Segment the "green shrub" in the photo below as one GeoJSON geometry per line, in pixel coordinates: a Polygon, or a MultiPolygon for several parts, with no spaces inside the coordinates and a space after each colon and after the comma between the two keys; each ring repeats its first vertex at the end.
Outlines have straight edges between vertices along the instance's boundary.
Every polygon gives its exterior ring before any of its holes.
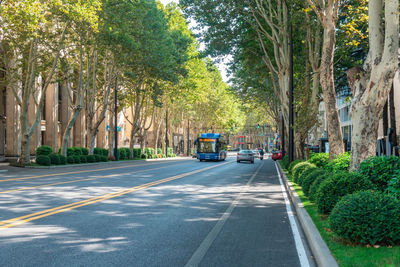
{"type": "Polygon", "coordinates": [[[400,201],[381,192],[380,191],[362,191],[343,197],[337,204],[330,215],[329,220],[331,230],[339,236],[352,242],[364,244],[400,244],[400,201]]]}
{"type": "Polygon", "coordinates": [[[314,180],[309,188],[308,192],[308,196],[311,201],[314,202],[315,202],[316,195],[319,188],[322,182],[328,178],[332,175],[332,173],[326,172],[324,174],[319,176],[314,180]]]}
{"type": "Polygon", "coordinates": [[[87,157],[87,161],[88,163],[92,163],[96,162],[96,160],[95,155],[88,155],[87,157]]]}
{"type": "Polygon", "coordinates": [[[308,196],[309,196],[309,192],[310,188],[314,181],[320,177],[321,176],[326,176],[327,174],[326,170],[319,168],[318,168],[314,170],[302,179],[302,189],[305,195],[308,196]]]}
{"type": "Polygon", "coordinates": [[[133,150],[134,154],[134,158],[140,158],[142,153],[141,154],[141,149],[139,148],[134,148],[133,150]]]}
{"type": "Polygon", "coordinates": [[[292,171],[293,167],[299,163],[303,162],[303,160],[296,160],[292,161],[289,165],[288,170],[289,174],[292,174],[292,171]]]}
{"type": "Polygon", "coordinates": [[[293,167],[291,172],[292,174],[292,178],[295,183],[298,183],[298,180],[301,175],[302,175],[303,171],[311,167],[315,167],[315,165],[310,163],[306,161],[305,161],[297,164],[293,167]]]}
{"type": "Polygon", "coordinates": [[[67,150],[67,156],[74,156],[74,148],[70,147],[68,147],[67,150]]]}
{"type": "Polygon", "coordinates": [[[329,214],[339,200],[344,196],[358,191],[362,191],[376,188],[365,176],[354,172],[343,172],[345,171],[334,174],[320,184],[319,188],[315,197],[315,201],[318,209],[321,213],[325,214],[329,214]]]}
{"type": "Polygon", "coordinates": [[[388,195],[392,196],[400,200],[400,170],[397,170],[391,180],[389,180],[388,185],[386,192],[388,193],[388,195]]]}
{"type": "Polygon", "coordinates": [[[162,154],[162,158],[166,158],[166,155],[164,154],[162,154]]]}
{"type": "Polygon", "coordinates": [[[73,150],[73,155],[76,156],[80,156],[84,153],[82,153],[82,148],[80,147],[74,147],[72,148],[73,150]]]}
{"type": "Polygon", "coordinates": [[[49,156],[45,155],[38,155],[40,156],[36,156],[36,163],[40,165],[49,166],[51,165],[51,161],[49,156]]]}
{"type": "Polygon", "coordinates": [[[51,154],[47,156],[50,158],[51,164],[56,165],[60,165],[60,160],[59,155],[55,154],[51,154]]]}
{"type": "Polygon", "coordinates": [[[390,181],[397,170],[400,170],[400,158],[396,156],[386,156],[382,157],[372,157],[363,161],[360,165],[358,172],[368,177],[371,181],[373,183],[377,185],[379,190],[383,191],[386,190],[389,181],[390,181]]]}
{"type": "Polygon", "coordinates": [[[157,148],[157,154],[162,154],[162,149],[161,148],[157,148]]]}
{"type": "Polygon", "coordinates": [[[288,169],[289,165],[289,157],[290,156],[286,155],[282,157],[282,160],[280,160],[281,167],[286,170],[288,169]]]}
{"type": "Polygon", "coordinates": [[[59,155],[60,163],[60,165],[65,165],[67,162],[67,158],[65,156],[61,155],[59,155]]]}
{"type": "Polygon", "coordinates": [[[48,156],[54,153],[53,152],[53,151],[51,147],[50,146],[42,145],[44,146],[39,146],[36,150],[36,156],[44,155],[48,156]]]}
{"type": "Polygon", "coordinates": [[[173,153],[173,148],[169,147],[168,146],[167,153],[168,151],[168,155],[172,155],[173,153]]]}
{"type": "Polygon", "coordinates": [[[342,171],[348,171],[349,169],[350,164],[351,154],[350,152],[346,152],[337,156],[329,162],[326,166],[327,169],[334,173],[336,173],[342,171]]]}
{"type": "Polygon", "coordinates": [[[80,158],[80,156],[74,155],[76,156],[72,156],[74,157],[74,161],[76,164],[80,164],[81,163],[80,158]]]}
{"type": "Polygon", "coordinates": [[[125,151],[126,159],[132,159],[131,150],[128,148],[123,148],[125,151]]]}
{"type": "Polygon", "coordinates": [[[102,160],[102,156],[95,154],[94,157],[95,157],[95,161],[97,162],[101,162],[102,160]]]}
{"type": "Polygon", "coordinates": [[[306,177],[315,170],[318,169],[315,165],[311,165],[313,166],[309,166],[305,169],[304,170],[301,175],[300,174],[297,180],[297,183],[302,186],[303,185],[303,181],[305,177],[306,177]]]}
{"type": "Polygon", "coordinates": [[[87,163],[87,156],[86,155],[82,155],[78,157],[80,158],[80,161],[82,163],[87,163]]]}
{"type": "Polygon", "coordinates": [[[127,159],[126,149],[124,148],[119,148],[118,151],[118,158],[119,160],[123,160],[127,159]]]}
{"type": "Polygon", "coordinates": [[[67,156],[67,163],[70,164],[74,164],[75,162],[74,156],[67,156]]]}
{"type": "Polygon", "coordinates": [[[146,159],[149,157],[145,154],[141,154],[140,158],[142,159],[146,159]]]}
{"type": "Polygon", "coordinates": [[[100,148],[96,148],[98,147],[94,148],[94,150],[93,154],[96,154],[104,156],[108,156],[108,149],[100,148]]]}
{"type": "Polygon", "coordinates": [[[88,155],[89,154],[89,150],[86,148],[81,148],[82,155],[88,155]]]}
{"type": "Polygon", "coordinates": [[[154,152],[154,148],[145,148],[144,150],[144,154],[145,154],[149,157],[147,158],[152,158],[152,155],[156,154],[154,152]]]}
{"type": "Polygon", "coordinates": [[[315,164],[317,167],[322,168],[326,167],[326,166],[329,162],[329,153],[312,153],[309,160],[307,160],[311,163],[315,164]]]}
{"type": "Polygon", "coordinates": [[[99,156],[101,157],[101,161],[103,162],[107,162],[108,161],[108,157],[104,155],[99,156]]]}

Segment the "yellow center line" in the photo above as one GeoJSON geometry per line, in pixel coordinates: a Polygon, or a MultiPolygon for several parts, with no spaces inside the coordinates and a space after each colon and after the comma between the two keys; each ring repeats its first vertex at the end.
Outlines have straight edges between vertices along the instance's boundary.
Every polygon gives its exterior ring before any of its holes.
{"type": "Polygon", "coordinates": [[[147,183],[119,191],[111,193],[72,203],[49,209],[6,220],[0,222],[0,230],[11,227],[31,221],[35,220],[55,214],[68,211],[74,209],[84,206],[92,204],[109,199],[113,198],[146,188],[178,179],[194,174],[195,174],[214,168],[228,164],[233,162],[224,163],[193,171],[178,175],[147,183]]]}
{"type": "MultiPolygon", "coordinates": [[[[90,178],[81,179],[68,181],[62,182],[53,183],[35,186],[20,188],[16,189],[12,189],[4,191],[0,191],[0,194],[4,194],[12,192],[21,191],[32,189],[34,189],[49,186],[65,184],[77,182],[94,180],[99,179],[112,178],[116,178],[111,176],[123,174],[126,174],[124,175],[129,174],[125,172],[123,173],[117,173],[109,175],[96,177],[90,178]]],[[[135,173],[159,169],[171,167],[169,166],[164,166],[166,167],[162,167],[147,169],[145,170],[135,171],[135,173]]]]}
{"type": "MultiPolygon", "coordinates": [[[[158,164],[162,164],[171,163],[171,162],[171,161],[166,161],[167,162],[162,162],[146,164],[140,164],[126,165],[115,167],[106,168],[100,169],[91,170],[77,171],[61,173],[48,174],[36,176],[32,176],[16,178],[5,179],[1,179],[0,182],[13,181],[29,179],[33,179],[45,177],[58,176],[62,175],[75,174],[92,172],[96,172],[108,170],[118,169],[125,168],[129,168],[139,166],[153,165],[158,164]]],[[[172,161],[173,163],[177,163],[177,161],[172,161]]],[[[84,166],[86,165],[81,165],[84,166]]]]}

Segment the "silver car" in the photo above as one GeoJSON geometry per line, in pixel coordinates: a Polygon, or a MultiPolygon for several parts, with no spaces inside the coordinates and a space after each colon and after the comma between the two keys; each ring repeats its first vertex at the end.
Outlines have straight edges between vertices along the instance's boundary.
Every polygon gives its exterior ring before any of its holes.
{"type": "Polygon", "coordinates": [[[251,161],[249,162],[254,163],[254,155],[253,151],[249,150],[240,150],[237,154],[237,162],[239,163],[241,161],[251,161]]]}

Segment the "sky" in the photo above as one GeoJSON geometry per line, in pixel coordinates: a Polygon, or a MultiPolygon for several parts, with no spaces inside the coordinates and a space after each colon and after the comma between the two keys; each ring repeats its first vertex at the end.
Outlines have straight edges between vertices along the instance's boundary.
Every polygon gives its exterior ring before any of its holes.
{"type": "MultiPolygon", "coordinates": [[[[220,63],[216,63],[217,66],[221,73],[222,77],[225,82],[228,82],[227,71],[227,65],[223,62],[228,60],[224,60],[224,61],[220,63]]],[[[160,0],[160,1],[164,6],[172,2],[179,3],[179,0],[160,0]]],[[[195,22],[191,22],[189,25],[190,27],[190,24],[195,24],[195,22]]]]}

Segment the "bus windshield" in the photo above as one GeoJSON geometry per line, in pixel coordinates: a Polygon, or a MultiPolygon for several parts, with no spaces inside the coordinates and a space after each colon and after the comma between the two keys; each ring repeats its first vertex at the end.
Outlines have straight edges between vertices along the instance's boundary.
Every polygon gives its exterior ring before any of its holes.
{"type": "Polygon", "coordinates": [[[206,140],[208,141],[199,140],[198,149],[198,153],[216,153],[216,144],[215,140],[206,140]]]}

